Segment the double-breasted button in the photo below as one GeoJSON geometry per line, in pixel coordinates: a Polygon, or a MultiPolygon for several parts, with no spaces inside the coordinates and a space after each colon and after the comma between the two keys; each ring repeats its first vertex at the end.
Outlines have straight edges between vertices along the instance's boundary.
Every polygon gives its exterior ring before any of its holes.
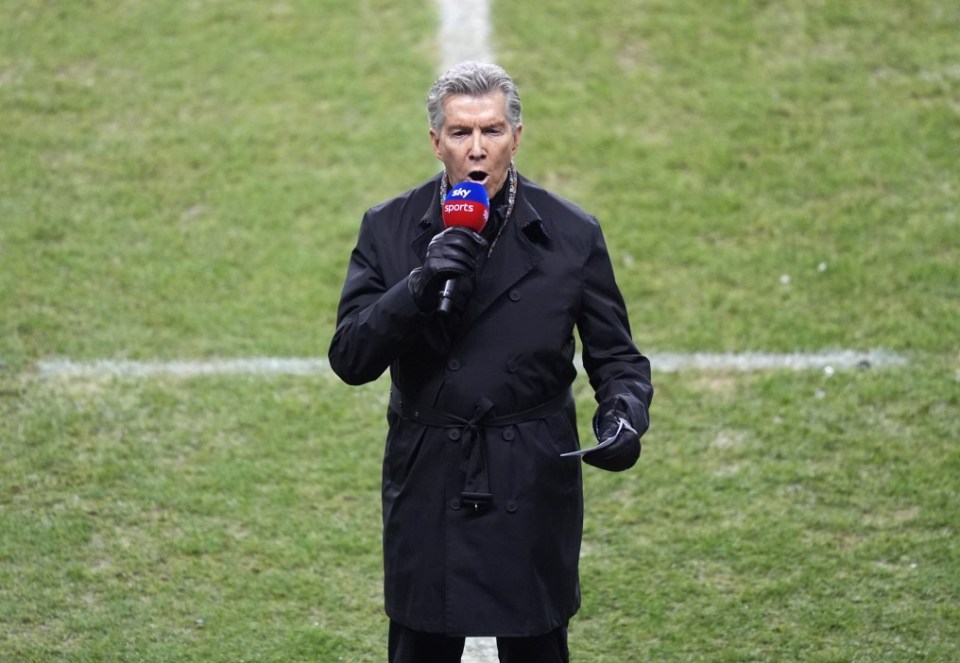
{"type": "Polygon", "coordinates": [[[461,502],[459,498],[453,498],[450,502],[450,507],[451,509],[456,511],[461,509],[461,502]]]}
{"type": "Polygon", "coordinates": [[[520,300],[522,296],[519,290],[514,289],[510,291],[508,296],[511,301],[516,302],[520,300]]]}
{"type": "Polygon", "coordinates": [[[515,437],[515,431],[511,428],[505,428],[502,432],[502,438],[507,441],[512,441],[515,437]]]}
{"type": "Polygon", "coordinates": [[[456,371],[460,369],[461,365],[458,359],[449,359],[447,363],[447,368],[452,371],[456,371]]]}
{"type": "Polygon", "coordinates": [[[508,500],[505,505],[506,511],[509,513],[513,513],[517,511],[517,503],[513,500],[508,500]]]}
{"type": "Polygon", "coordinates": [[[448,431],[448,436],[450,440],[455,441],[459,440],[461,436],[461,429],[453,428],[448,431]]]}

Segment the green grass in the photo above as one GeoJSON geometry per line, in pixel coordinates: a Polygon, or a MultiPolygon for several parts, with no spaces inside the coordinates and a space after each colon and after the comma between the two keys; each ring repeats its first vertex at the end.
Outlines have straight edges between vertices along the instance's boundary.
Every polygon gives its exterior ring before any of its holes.
{"type": "MultiPolygon", "coordinates": [[[[518,163],[523,172],[597,213],[605,228],[638,343],[653,356],[657,395],[641,465],[621,476],[588,469],[583,608],[572,624],[571,643],[577,661],[952,661],[960,658],[960,488],[960,345],[960,254],[958,145],[960,141],[960,5],[942,0],[889,3],[805,1],[571,3],[549,0],[539,3],[495,3],[494,50],[522,87],[526,126],[518,163]],[[891,349],[909,358],[907,367],[844,372],[656,373],[657,351],[815,351],[834,348],[891,349]]],[[[32,0],[0,6],[0,661],[383,661],[379,488],[386,384],[349,389],[330,376],[115,379],[41,378],[33,368],[42,359],[192,359],[255,356],[323,356],[329,342],[344,268],[362,210],[438,171],[427,141],[423,96],[436,73],[432,2],[46,2],[32,0]]],[[[581,414],[593,410],[588,386],[576,384],[581,414]]]]}
{"type": "Polygon", "coordinates": [[[188,383],[88,383],[33,387],[4,402],[4,422],[13,415],[20,427],[4,445],[3,580],[0,650],[13,660],[289,660],[362,660],[379,645],[375,633],[379,620],[378,464],[370,446],[352,446],[353,420],[367,412],[372,418],[381,400],[357,390],[330,403],[315,397],[333,385],[300,380],[274,381],[223,379],[188,383]]]}

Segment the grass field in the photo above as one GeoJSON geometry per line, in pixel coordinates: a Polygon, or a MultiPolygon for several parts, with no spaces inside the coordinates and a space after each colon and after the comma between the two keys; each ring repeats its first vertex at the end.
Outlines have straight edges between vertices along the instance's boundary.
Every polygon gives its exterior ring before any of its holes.
{"type": "MultiPolygon", "coordinates": [[[[799,0],[544,2],[494,4],[494,51],[522,87],[525,127],[519,170],[596,213],[604,227],[639,345],[652,357],[657,394],[641,463],[628,474],[585,472],[587,519],[582,565],[585,604],[570,628],[575,661],[954,661],[960,659],[960,342],[960,6],[952,0],[857,1],[799,0]],[[906,366],[845,371],[657,372],[658,352],[796,352],[846,348],[893,350],[908,359],[906,366]]],[[[192,360],[253,356],[316,357],[326,353],[346,262],[363,209],[432,175],[440,168],[428,148],[423,96],[436,74],[435,5],[411,1],[58,2],[27,0],[0,4],[0,661],[379,661],[385,659],[379,539],[379,479],[386,383],[348,389],[331,376],[41,377],[35,367],[41,360],[192,360]]],[[[581,413],[592,411],[591,392],[583,379],[576,384],[581,413]]]]}

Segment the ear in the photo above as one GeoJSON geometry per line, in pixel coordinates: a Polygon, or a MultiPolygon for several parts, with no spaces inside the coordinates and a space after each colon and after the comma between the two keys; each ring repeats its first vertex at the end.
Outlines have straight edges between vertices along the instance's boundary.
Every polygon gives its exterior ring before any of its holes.
{"type": "Polygon", "coordinates": [[[523,127],[521,123],[513,134],[513,145],[511,154],[515,156],[519,148],[523,127]]]}
{"type": "Polygon", "coordinates": [[[430,138],[434,153],[438,159],[442,161],[442,156],[440,148],[440,137],[436,131],[432,127],[429,131],[430,138]]]}

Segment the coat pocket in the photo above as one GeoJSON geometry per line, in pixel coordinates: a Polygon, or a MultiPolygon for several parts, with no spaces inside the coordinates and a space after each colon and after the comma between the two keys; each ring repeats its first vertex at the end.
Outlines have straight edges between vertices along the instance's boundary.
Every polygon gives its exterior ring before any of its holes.
{"type": "Polygon", "coordinates": [[[553,447],[552,451],[558,455],[579,449],[579,437],[575,422],[567,410],[560,410],[546,417],[544,421],[547,429],[547,435],[552,442],[553,447]]]}
{"type": "Polygon", "coordinates": [[[395,421],[391,422],[386,442],[384,461],[384,481],[397,487],[402,486],[407,480],[415,466],[422,450],[426,433],[426,428],[419,424],[397,417],[395,421]]]}

